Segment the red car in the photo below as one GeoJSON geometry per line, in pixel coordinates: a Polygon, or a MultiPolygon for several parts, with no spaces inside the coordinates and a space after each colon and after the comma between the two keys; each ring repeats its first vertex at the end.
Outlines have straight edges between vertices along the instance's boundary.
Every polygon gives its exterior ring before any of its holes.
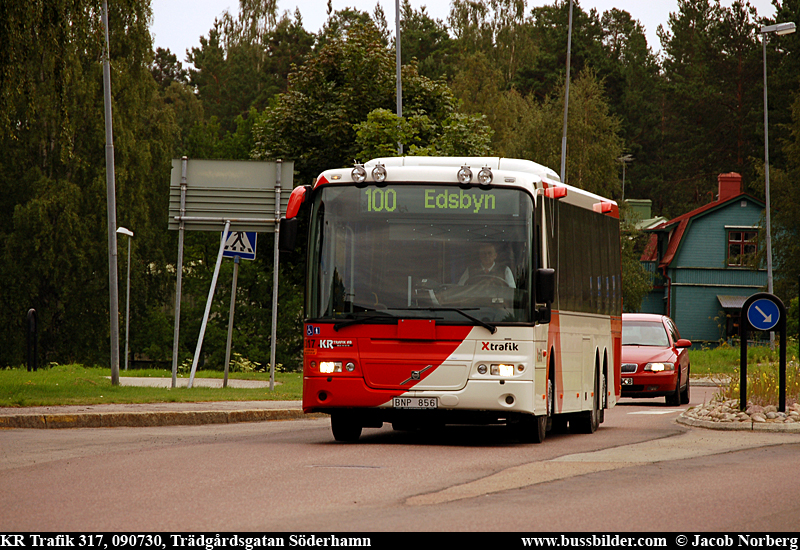
{"type": "Polygon", "coordinates": [[[622,314],[622,347],[621,396],[638,398],[665,396],[667,405],[676,406],[690,403],[690,369],[688,349],[692,345],[689,340],[681,339],[677,328],[672,320],[667,316],[651,314],[622,314]]]}

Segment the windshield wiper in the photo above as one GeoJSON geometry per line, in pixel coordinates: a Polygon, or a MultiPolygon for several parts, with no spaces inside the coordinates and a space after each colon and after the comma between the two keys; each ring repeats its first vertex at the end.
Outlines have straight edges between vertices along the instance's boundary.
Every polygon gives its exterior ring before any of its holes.
{"type": "Polygon", "coordinates": [[[479,319],[467,313],[462,309],[450,307],[429,307],[425,308],[391,308],[394,309],[417,311],[429,311],[433,312],[438,311],[452,311],[460,314],[474,323],[487,329],[494,335],[497,331],[497,327],[479,319]]]}
{"type": "Polygon", "coordinates": [[[359,317],[351,318],[347,320],[336,322],[333,327],[334,331],[338,332],[341,329],[350,326],[364,323],[378,319],[389,319],[394,318],[395,323],[398,320],[388,313],[379,312],[376,310],[369,310],[370,315],[359,317]]]}

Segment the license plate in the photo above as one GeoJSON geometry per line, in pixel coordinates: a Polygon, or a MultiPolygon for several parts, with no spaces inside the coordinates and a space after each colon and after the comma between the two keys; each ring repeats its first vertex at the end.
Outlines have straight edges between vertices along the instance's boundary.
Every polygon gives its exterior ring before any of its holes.
{"type": "Polygon", "coordinates": [[[621,380],[621,384],[622,386],[633,385],[633,378],[627,377],[623,377],[621,380]]]}
{"type": "Polygon", "coordinates": [[[395,397],[393,400],[393,407],[400,409],[434,409],[438,408],[438,398],[434,397],[395,397]]]}

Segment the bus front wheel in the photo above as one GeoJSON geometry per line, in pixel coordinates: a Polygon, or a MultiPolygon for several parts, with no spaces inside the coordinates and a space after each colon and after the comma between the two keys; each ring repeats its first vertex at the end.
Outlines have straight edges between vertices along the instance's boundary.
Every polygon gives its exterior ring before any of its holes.
{"type": "Polygon", "coordinates": [[[336,412],[331,414],[331,427],[335,441],[344,442],[356,442],[360,437],[362,430],[362,426],[352,415],[345,412],[336,412]]]}

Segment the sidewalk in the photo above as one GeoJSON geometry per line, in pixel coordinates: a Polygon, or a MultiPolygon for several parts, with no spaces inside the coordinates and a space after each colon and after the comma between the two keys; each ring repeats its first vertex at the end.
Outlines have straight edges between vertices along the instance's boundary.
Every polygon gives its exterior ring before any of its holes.
{"type": "MultiPolygon", "coordinates": [[[[325,415],[305,415],[302,411],[300,401],[263,401],[192,402],[164,403],[118,404],[29,407],[0,407],[0,428],[77,428],[100,427],[141,427],[218,424],[321,417],[325,415]]],[[[159,387],[170,387],[171,378],[148,378],[120,377],[120,385],[145,385],[159,387]]],[[[229,380],[228,387],[268,387],[268,383],[259,381],[229,380]]],[[[194,386],[222,387],[222,379],[195,379],[194,386]]],[[[186,378],[177,380],[180,386],[186,386],[189,382],[186,378]]]]}

